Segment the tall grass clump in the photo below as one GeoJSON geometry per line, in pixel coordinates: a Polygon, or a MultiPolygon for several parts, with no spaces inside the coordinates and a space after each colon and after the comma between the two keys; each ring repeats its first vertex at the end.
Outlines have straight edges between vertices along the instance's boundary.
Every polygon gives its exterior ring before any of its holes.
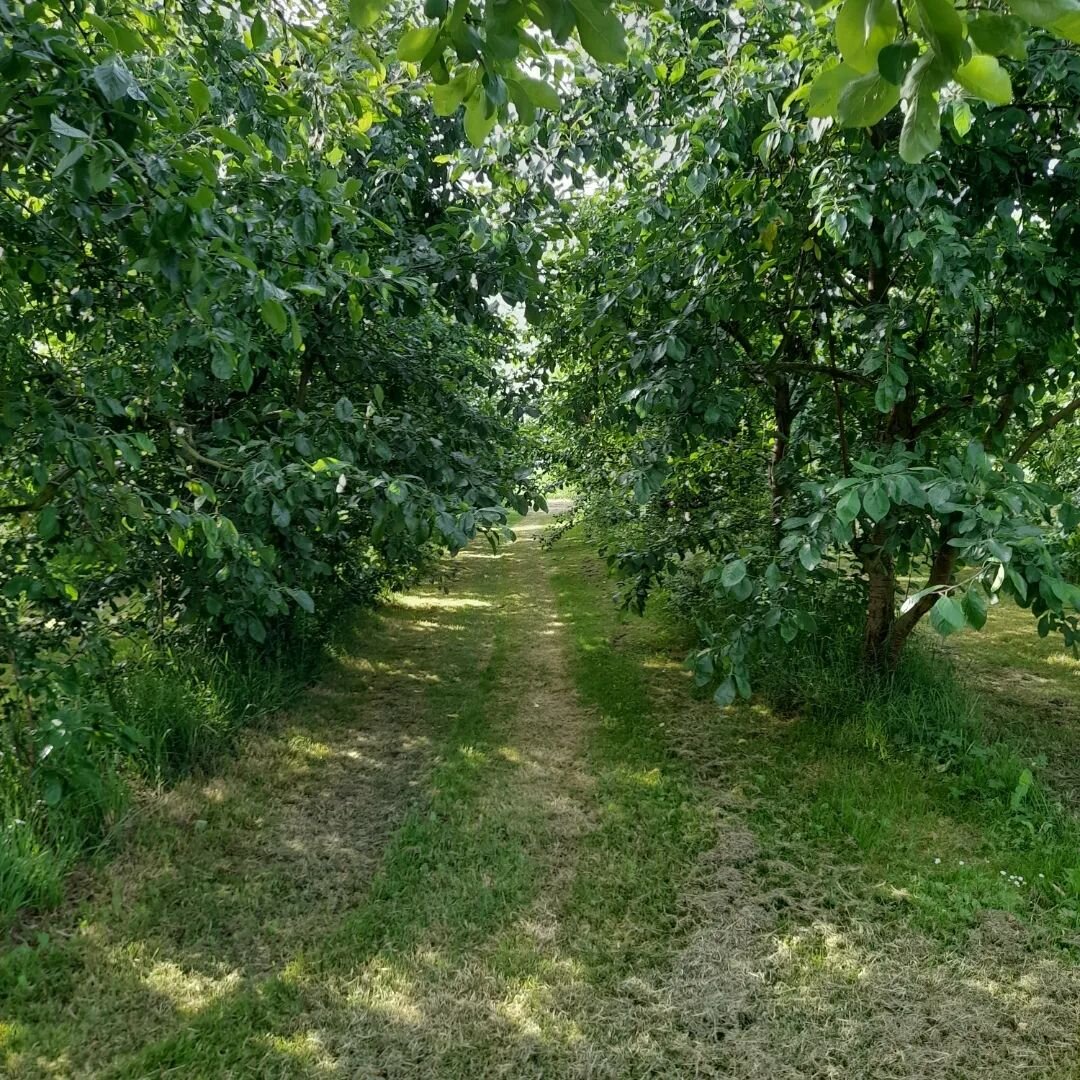
{"type": "MultiPolygon", "coordinates": [[[[979,694],[961,680],[949,655],[927,634],[918,634],[907,646],[896,669],[884,674],[863,663],[861,637],[864,602],[857,582],[847,578],[807,600],[817,628],[814,634],[802,634],[780,651],[758,654],[751,675],[756,698],[776,713],[798,717],[804,738],[887,756],[901,755],[946,781],[956,799],[1009,821],[1023,820],[1023,829],[1055,833],[1065,826],[1061,808],[1037,777],[1041,761],[1026,759],[1012,744],[988,736],[979,694]]],[[[701,579],[709,559],[694,556],[666,579],[663,600],[675,613],[703,628],[721,623],[726,613],[717,606],[715,591],[703,586],[701,579]]]]}
{"type": "Polygon", "coordinates": [[[61,899],[64,878],[78,859],[106,844],[128,809],[133,791],[171,784],[188,775],[207,770],[233,747],[240,731],[281,707],[315,675],[335,634],[330,618],[300,617],[261,647],[237,641],[209,641],[175,628],[161,638],[137,634],[112,643],[110,666],[70,672],[70,680],[43,703],[8,699],[0,726],[0,924],[8,926],[20,911],[47,909],[61,899]]]}

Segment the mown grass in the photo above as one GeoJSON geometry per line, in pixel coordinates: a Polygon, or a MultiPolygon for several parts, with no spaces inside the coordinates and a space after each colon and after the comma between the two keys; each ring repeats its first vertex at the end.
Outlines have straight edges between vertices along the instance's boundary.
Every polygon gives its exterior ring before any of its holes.
{"type": "Polygon", "coordinates": [[[672,751],[651,686],[648,664],[664,641],[637,635],[626,641],[629,631],[640,629],[614,613],[607,588],[595,576],[600,568],[594,554],[583,542],[566,539],[555,549],[553,582],[561,616],[566,620],[573,645],[572,672],[583,702],[596,710],[600,718],[586,749],[597,780],[597,825],[585,840],[582,861],[564,911],[577,947],[597,985],[608,986],[628,973],[658,964],[678,946],[679,898],[697,859],[713,842],[712,820],[703,795],[685,762],[672,751]]]}
{"type": "Polygon", "coordinates": [[[114,665],[83,711],[70,711],[57,718],[46,767],[28,769],[11,760],[0,760],[0,931],[8,928],[21,914],[30,918],[62,902],[66,877],[85,859],[108,854],[132,807],[152,792],[189,775],[212,768],[231,750],[241,732],[285,705],[312,679],[326,659],[333,637],[316,633],[313,626],[267,648],[208,646],[189,641],[167,646],[145,637],[120,641],[114,665]]]}
{"type": "Polygon", "coordinates": [[[1076,943],[1080,924],[1080,828],[1075,803],[1059,782],[1074,766],[1075,733],[1062,724],[1070,709],[1062,704],[1080,666],[1058,643],[1038,639],[1026,612],[1001,604],[981,633],[963,634],[944,645],[927,630],[909,645],[900,669],[886,682],[866,676],[843,628],[833,634],[826,612],[819,635],[759,664],[757,705],[731,711],[764,742],[767,760],[748,778],[757,826],[783,842],[787,856],[804,863],[819,849],[858,866],[858,875],[903,919],[948,941],[970,928],[983,912],[1000,910],[1022,918],[1047,939],[1076,943]],[[1038,674],[1022,681],[1015,675],[1035,670],[1038,674]]]}
{"type": "Polygon", "coordinates": [[[679,661],[690,644],[685,626],[659,606],[643,620],[616,612],[602,565],[574,533],[541,557],[525,523],[521,545],[498,556],[468,551],[447,590],[421,589],[362,623],[322,683],[270,731],[246,738],[235,761],[214,778],[181,782],[136,829],[119,860],[97,869],[79,909],[62,913],[0,959],[0,1070],[13,1077],[623,1077],[921,1076],[1004,1077],[1042,1061],[1042,1076],[1066,1077],[1077,1031],[1066,1031],[1073,980],[1068,903],[1033,886],[1058,844],[1066,859],[1072,820],[1048,798],[1011,811],[1008,789],[983,793],[964,782],[966,751],[943,768],[933,711],[981,724],[947,680],[890,712],[882,701],[843,722],[755,705],[723,711],[693,697],[679,661]],[[1001,944],[985,933],[987,914],[1013,919],[1017,933],[1001,944]],[[1000,869],[1025,876],[1024,888],[1001,878],[1000,869]]]}
{"type": "MultiPolygon", "coordinates": [[[[11,1076],[109,1075],[298,1076],[391,1074],[417,1076],[568,1075],[590,1054],[614,1061],[641,1020],[619,1004],[621,980],[663,966],[683,936],[680,899],[698,857],[711,841],[711,818],[701,792],[655,722],[643,649],[628,655],[611,641],[620,626],[603,587],[580,589],[579,574],[591,557],[581,548],[557,571],[554,594],[538,588],[536,563],[474,555],[448,596],[428,589],[388,616],[400,627],[390,638],[371,627],[359,637],[381,676],[375,707],[420,712],[434,742],[426,782],[379,855],[378,869],[360,895],[335,897],[321,926],[298,903],[304,875],[282,883],[282,909],[307,927],[293,934],[279,924],[248,847],[252,831],[274,831],[281,785],[311,784],[341,747],[343,724],[363,722],[365,695],[347,678],[329,677],[346,700],[328,717],[321,700],[304,699],[290,720],[288,746],[262,751],[241,785],[230,775],[199,792],[187,781],[179,795],[194,802],[179,836],[167,821],[137,838],[136,887],[108,896],[114,882],[77,917],[80,932],[25,942],[0,965],[0,1000],[9,1023],[0,1041],[11,1076]],[[249,956],[269,936],[280,939],[277,956],[249,956]],[[410,679],[421,695],[399,700],[410,679]],[[229,893],[253,888],[249,903],[229,893]]],[[[320,844],[329,825],[313,817],[306,843],[320,844]]],[[[348,801],[332,824],[347,828],[348,801]]]]}

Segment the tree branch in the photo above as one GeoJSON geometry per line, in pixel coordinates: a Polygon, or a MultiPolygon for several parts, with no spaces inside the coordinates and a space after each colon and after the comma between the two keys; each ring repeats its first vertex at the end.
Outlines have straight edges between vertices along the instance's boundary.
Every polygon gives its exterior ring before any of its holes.
{"type": "Polygon", "coordinates": [[[58,493],[61,485],[74,474],[75,470],[66,466],[57,473],[56,477],[49,480],[34,498],[22,503],[0,506],[0,515],[11,516],[29,512],[36,512],[42,509],[52,501],[58,493]]]}
{"type": "Polygon", "coordinates": [[[1045,421],[1029,431],[1018,445],[1009,459],[1013,463],[1019,462],[1028,452],[1037,441],[1067,419],[1080,411],[1080,396],[1072,401],[1053,414],[1045,421]]]}
{"type": "Polygon", "coordinates": [[[182,426],[175,425],[172,432],[174,440],[182,456],[192,462],[209,466],[219,470],[230,472],[242,472],[243,468],[215,460],[200,453],[195,448],[182,432],[182,426]]]}
{"type": "Polygon", "coordinates": [[[866,387],[871,387],[875,385],[872,379],[860,373],[851,371],[831,365],[786,362],[772,365],[773,370],[786,372],[823,375],[836,379],[853,382],[866,387]]]}

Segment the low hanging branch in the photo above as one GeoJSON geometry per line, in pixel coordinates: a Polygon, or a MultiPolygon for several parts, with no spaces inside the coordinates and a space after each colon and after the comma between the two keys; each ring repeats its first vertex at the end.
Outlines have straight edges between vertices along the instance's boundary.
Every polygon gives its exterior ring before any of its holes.
{"type": "Polygon", "coordinates": [[[0,515],[9,516],[14,516],[24,513],[33,513],[41,510],[55,498],[63,484],[74,474],[75,470],[69,467],[63,467],[55,477],[51,478],[34,498],[21,503],[0,506],[0,515]]]}
{"type": "Polygon", "coordinates": [[[1037,441],[1074,415],[1080,412],[1080,396],[1054,413],[1046,420],[1029,431],[1015,449],[1009,460],[1014,463],[1018,463],[1031,449],[1037,441]]]}

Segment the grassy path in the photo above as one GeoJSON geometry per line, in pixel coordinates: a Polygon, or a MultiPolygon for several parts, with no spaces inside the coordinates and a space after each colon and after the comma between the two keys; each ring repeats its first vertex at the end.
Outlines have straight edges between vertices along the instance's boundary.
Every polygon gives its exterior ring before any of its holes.
{"type": "Polygon", "coordinates": [[[904,764],[806,741],[797,725],[751,708],[722,713],[692,697],[679,663],[686,641],[659,616],[625,620],[613,611],[601,565],[572,538],[547,554],[534,541],[546,522],[538,515],[519,525],[520,542],[495,555],[477,546],[461,555],[449,587],[419,589],[362,621],[323,682],[272,729],[252,735],[235,761],[212,780],[186,783],[146,809],[119,858],[87,875],[79,901],[0,956],[0,1073],[6,1077],[618,1078],[631,1077],[1074,1077],[1080,1048],[1080,976],[1052,930],[985,892],[999,878],[982,834],[904,764]],[[942,854],[965,869],[934,869],[942,854]]]}

